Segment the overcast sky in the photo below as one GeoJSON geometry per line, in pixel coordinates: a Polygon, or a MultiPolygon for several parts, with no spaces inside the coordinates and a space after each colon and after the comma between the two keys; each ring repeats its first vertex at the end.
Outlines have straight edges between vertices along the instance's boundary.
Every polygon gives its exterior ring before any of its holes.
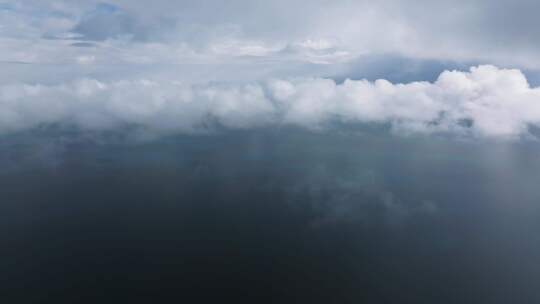
{"type": "Polygon", "coordinates": [[[409,133],[449,133],[468,136],[523,138],[540,122],[539,90],[534,87],[540,66],[537,12],[540,6],[537,1],[418,1],[413,5],[406,1],[211,1],[207,0],[165,1],[98,1],[27,0],[0,2],[0,64],[4,71],[0,77],[0,132],[10,132],[55,123],[102,129],[131,124],[158,131],[181,132],[203,129],[214,124],[236,129],[269,124],[294,124],[317,129],[336,121],[350,123],[390,123],[395,131],[409,133]]]}

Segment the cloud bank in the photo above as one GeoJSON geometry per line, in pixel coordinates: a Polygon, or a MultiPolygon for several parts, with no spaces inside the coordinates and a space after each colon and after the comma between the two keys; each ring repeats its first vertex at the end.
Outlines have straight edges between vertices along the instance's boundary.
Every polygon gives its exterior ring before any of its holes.
{"type": "Polygon", "coordinates": [[[342,84],[325,78],[277,79],[254,83],[185,84],[177,81],[161,81],[137,80],[104,82],[94,79],[83,79],[55,85],[47,85],[16,83],[0,86],[0,132],[9,133],[49,125],[73,126],[78,128],[92,130],[113,130],[125,127],[135,127],[159,133],[203,132],[222,127],[234,129],[282,125],[298,126],[313,129],[326,128],[334,123],[355,124],[390,124],[393,130],[403,133],[447,133],[462,136],[512,138],[526,136],[531,126],[540,125],[540,88],[532,88],[523,74],[518,70],[506,69],[486,65],[471,68],[469,72],[453,71],[444,71],[435,82],[413,82],[405,84],[395,84],[383,79],[372,82],[365,80],[345,80],[342,84]]]}

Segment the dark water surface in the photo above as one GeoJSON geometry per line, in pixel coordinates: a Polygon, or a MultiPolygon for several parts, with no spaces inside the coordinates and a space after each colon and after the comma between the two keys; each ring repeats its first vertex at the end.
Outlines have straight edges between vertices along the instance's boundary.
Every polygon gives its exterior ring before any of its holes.
{"type": "Polygon", "coordinates": [[[295,130],[259,130],[204,136],[178,136],[141,143],[58,133],[9,136],[0,138],[0,303],[389,303],[540,303],[540,144],[535,142],[477,143],[437,138],[402,138],[386,135],[353,134],[340,132],[314,133],[295,130]]]}

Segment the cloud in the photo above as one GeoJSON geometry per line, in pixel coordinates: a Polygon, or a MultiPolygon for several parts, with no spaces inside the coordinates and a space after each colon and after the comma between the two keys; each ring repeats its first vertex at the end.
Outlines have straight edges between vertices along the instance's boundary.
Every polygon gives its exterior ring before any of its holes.
{"type": "Polygon", "coordinates": [[[139,38],[144,29],[143,27],[137,28],[138,25],[136,20],[132,17],[124,12],[119,8],[111,4],[99,3],[95,9],[85,15],[72,30],[74,32],[82,36],[81,38],[85,40],[90,40],[103,41],[101,40],[120,38],[126,36],[139,38]]]}
{"type": "Polygon", "coordinates": [[[348,124],[390,124],[394,131],[402,133],[443,133],[465,136],[513,138],[528,135],[529,126],[540,124],[540,88],[531,88],[525,76],[518,70],[503,69],[485,65],[471,68],[469,72],[444,71],[435,82],[413,82],[405,84],[395,84],[383,79],[372,82],[365,80],[347,80],[340,84],[330,79],[319,78],[289,79],[276,79],[258,83],[236,84],[186,84],[170,80],[166,81],[131,80],[104,82],[93,79],[83,79],[56,85],[13,84],[0,86],[0,132],[8,132],[29,129],[44,125],[63,125],[95,130],[104,130],[132,126],[156,132],[193,132],[206,131],[221,127],[237,129],[277,125],[291,125],[314,129],[325,128],[337,122],[348,124]]]}
{"type": "Polygon", "coordinates": [[[535,13],[540,7],[538,1],[523,0],[518,2],[498,1],[423,1],[412,7],[408,1],[399,0],[367,1],[288,1],[280,0],[263,2],[194,0],[176,2],[157,0],[150,5],[143,1],[112,0],[107,2],[88,0],[75,2],[62,0],[48,1],[27,0],[23,3],[12,1],[0,3],[0,38],[19,40],[8,44],[13,46],[8,54],[25,52],[37,62],[47,61],[64,62],[68,59],[80,56],[71,52],[90,52],[92,56],[107,58],[95,62],[133,63],[117,53],[135,54],[147,63],[173,63],[192,59],[186,54],[194,53],[205,58],[203,62],[227,62],[238,56],[253,55],[274,60],[295,60],[326,64],[353,60],[363,54],[377,55],[390,53],[417,59],[470,61],[525,68],[540,68],[538,57],[540,46],[535,38],[540,27],[535,13]],[[66,48],[63,39],[70,40],[68,45],[91,41],[106,42],[106,49],[76,50],[66,48]],[[56,38],[55,43],[43,40],[56,38]],[[153,53],[154,47],[163,51],[153,53]]]}

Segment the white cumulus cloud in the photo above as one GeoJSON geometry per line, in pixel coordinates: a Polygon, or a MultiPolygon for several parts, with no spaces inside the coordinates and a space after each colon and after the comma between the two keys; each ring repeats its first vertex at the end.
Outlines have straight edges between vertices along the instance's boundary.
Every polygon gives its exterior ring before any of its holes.
{"type": "Polygon", "coordinates": [[[0,133],[31,129],[42,125],[57,124],[95,130],[113,129],[125,126],[135,126],[157,132],[198,132],[220,127],[231,128],[247,128],[278,125],[291,125],[314,129],[324,128],[336,122],[347,124],[363,124],[367,123],[390,124],[395,131],[410,133],[446,133],[466,136],[514,138],[528,134],[529,127],[540,124],[540,88],[532,88],[521,71],[485,65],[472,68],[468,71],[444,71],[435,82],[415,82],[403,84],[395,84],[385,80],[346,80],[342,84],[325,78],[275,79],[256,83],[200,84],[186,84],[172,80],[166,81],[131,80],[105,82],[93,79],[82,79],[54,85],[15,83],[0,86],[0,133]]]}

